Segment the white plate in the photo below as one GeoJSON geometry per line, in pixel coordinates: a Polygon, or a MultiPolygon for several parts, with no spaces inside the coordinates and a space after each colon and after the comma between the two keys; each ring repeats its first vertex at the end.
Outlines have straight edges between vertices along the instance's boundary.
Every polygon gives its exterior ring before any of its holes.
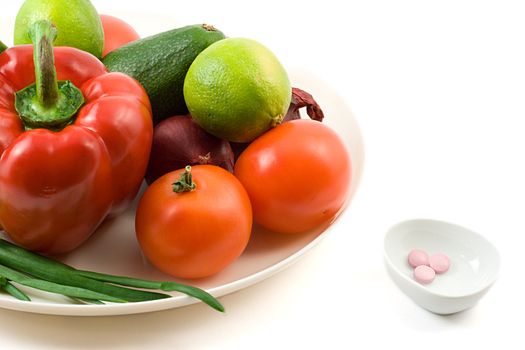
{"type": "MultiPolygon", "coordinates": [[[[280,235],[258,228],[254,229],[250,243],[241,257],[226,269],[213,277],[194,281],[179,281],[197,286],[205,289],[217,297],[230,293],[254,284],[278,272],[296,261],[314,246],[329,232],[338,228],[333,224],[301,235],[280,235]]],[[[144,260],[135,238],[134,227],[134,207],[116,219],[106,221],[86,243],[74,252],[64,256],[61,260],[78,268],[134,277],[161,280],[172,280],[172,278],[158,271],[144,260]]],[[[36,313],[59,315],[89,316],[134,314],[176,308],[199,301],[178,293],[173,293],[173,298],[137,303],[97,305],[85,305],[73,304],[69,298],[30,289],[23,289],[33,298],[32,302],[18,301],[7,295],[0,293],[0,308],[36,313]]],[[[319,79],[304,71],[289,69],[293,85],[312,93],[324,110],[326,117],[325,123],[335,128],[344,139],[350,151],[353,165],[353,179],[348,203],[355,193],[363,170],[364,155],[362,137],[356,121],[350,109],[336,93],[319,79]]],[[[151,34],[151,28],[158,28],[158,21],[150,20],[151,25],[148,31],[139,29],[146,28],[144,17],[127,13],[122,16],[144,33],[151,34]],[[135,25],[140,22],[140,26],[135,25]]],[[[12,22],[0,21],[0,33],[2,37],[11,37],[12,29],[12,22]]],[[[119,16],[119,11],[111,11],[115,16],[119,16]]],[[[343,209],[338,218],[345,214],[343,209]]]]}

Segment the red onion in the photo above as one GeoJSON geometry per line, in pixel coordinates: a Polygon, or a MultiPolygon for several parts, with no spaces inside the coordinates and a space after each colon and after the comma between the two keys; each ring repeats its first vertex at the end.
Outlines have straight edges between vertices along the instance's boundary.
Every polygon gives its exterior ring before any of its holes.
{"type": "Polygon", "coordinates": [[[317,121],[322,122],[324,118],[324,114],[322,110],[315,100],[312,95],[298,88],[292,88],[292,97],[290,106],[286,116],[283,121],[284,122],[296,119],[301,119],[300,112],[299,113],[300,108],[306,107],[308,116],[312,119],[317,121]]]}
{"type": "Polygon", "coordinates": [[[184,116],[175,116],[164,120],[157,125],[154,130],[152,150],[146,174],[146,180],[149,185],[163,175],[172,171],[184,168],[188,165],[210,164],[219,166],[233,173],[234,159],[233,152],[229,143],[209,134],[196,124],[188,114],[184,116]]]}

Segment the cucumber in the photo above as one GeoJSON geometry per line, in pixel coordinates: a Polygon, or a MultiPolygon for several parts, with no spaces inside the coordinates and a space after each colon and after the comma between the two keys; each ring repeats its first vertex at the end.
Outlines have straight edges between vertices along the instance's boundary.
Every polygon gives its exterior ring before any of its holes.
{"type": "Polygon", "coordinates": [[[184,79],[190,66],[199,53],[213,43],[225,38],[224,34],[210,25],[200,24],[175,29],[135,41],[113,51],[104,57],[102,61],[110,72],[121,72],[133,77],[143,85],[151,101],[153,116],[155,124],[171,116],[187,114],[188,112],[184,99],[183,92],[184,79]]]}

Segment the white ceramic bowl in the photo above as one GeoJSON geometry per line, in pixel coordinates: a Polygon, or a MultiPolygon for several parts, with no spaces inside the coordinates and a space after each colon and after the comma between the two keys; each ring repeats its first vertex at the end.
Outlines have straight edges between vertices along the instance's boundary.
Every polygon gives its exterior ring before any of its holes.
{"type": "Polygon", "coordinates": [[[387,232],[384,242],[384,251],[386,267],[395,284],[408,296],[420,306],[436,314],[450,314],[459,312],[474,306],[496,281],[500,265],[500,257],[496,248],[479,234],[460,226],[436,220],[419,219],[402,222],[394,226],[387,232]],[[450,268],[446,273],[436,276],[433,282],[424,286],[413,279],[413,269],[406,260],[411,249],[422,249],[430,255],[437,253],[444,253],[450,258],[451,264],[450,268]]]}

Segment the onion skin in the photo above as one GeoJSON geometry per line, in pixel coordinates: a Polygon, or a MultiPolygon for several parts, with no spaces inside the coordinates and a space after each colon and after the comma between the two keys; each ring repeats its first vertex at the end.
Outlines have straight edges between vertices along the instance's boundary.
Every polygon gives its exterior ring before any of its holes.
{"type": "Polygon", "coordinates": [[[299,110],[304,107],[306,107],[307,115],[313,120],[317,121],[322,122],[324,118],[324,114],[321,108],[314,99],[312,95],[298,88],[292,88],[292,97],[290,106],[286,116],[283,121],[284,122],[297,119],[301,119],[299,110]]]}
{"type": "Polygon", "coordinates": [[[220,139],[207,133],[199,126],[195,123],[189,115],[171,117],[160,122],[154,129],[152,150],[145,178],[147,183],[150,184],[163,175],[172,171],[184,168],[189,165],[203,165],[207,164],[220,166],[230,172],[233,172],[234,160],[234,155],[229,142],[220,139]]]}

